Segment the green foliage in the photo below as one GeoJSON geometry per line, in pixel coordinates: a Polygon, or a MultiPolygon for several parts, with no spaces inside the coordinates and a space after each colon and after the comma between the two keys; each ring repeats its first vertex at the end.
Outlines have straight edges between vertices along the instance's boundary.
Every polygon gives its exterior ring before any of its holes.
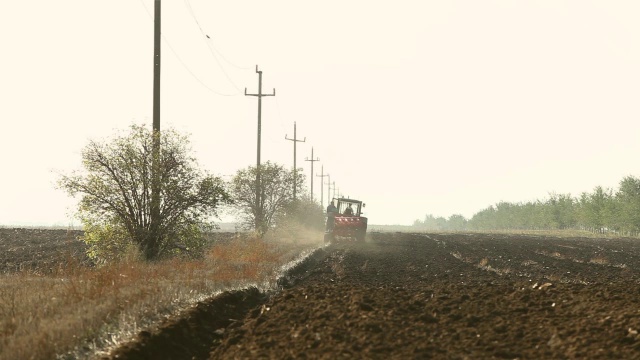
{"type": "Polygon", "coordinates": [[[467,226],[467,220],[462,215],[458,214],[453,214],[455,215],[451,215],[447,221],[447,225],[448,229],[453,230],[465,230],[467,226]]]}
{"type": "Polygon", "coordinates": [[[196,255],[202,247],[202,231],[212,225],[211,219],[217,215],[216,211],[219,205],[230,201],[222,180],[199,170],[195,158],[189,155],[189,140],[173,130],[163,130],[161,136],[145,127],[133,125],[128,134],[117,136],[109,142],[91,141],[82,151],[84,171],[62,176],[58,185],[72,196],[82,195],[78,213],[84,224],[92,256],[101,261],[111,261],[131,244],[135,245],[147,260],[151,260],[182,252],[196,255]]]}
{"type": "Polygon", "coordinates": [[[126,230],[119,224],[116,221],[99,225],[87,219],[83,219],[84,231],[83,241],[88,245],[87,254],[89,258],[99,265],[103,265],[109,263],[113,263],[123,259],[123,255],[135,253],[136,248],[129,235],[126,230]]]}
{"type": "MultiPolygon", "coordinates": [[[[290,208],[293,198],[294,172],[286,169],[281,165],[269,162],[260,165],[260,172],[261,196],[257,197],[256,167],[249,167],[238,171],[232,180],[230,186],[233,196],[236,213],[246,229],[253,229],[261,236],[276,225],[277,219],[282,217],[290,208]]],[[[305,176],[298,171],[297,180],[297,194],[304,193],[305,176]]]]}
{"type": "Polygon", "coordinates": [[[423,230],[445,231],[450,230],[456,231],[459,230],[465,230],[467,227],[467,220],[463,216],[459,214],[455,214],[451,216],[447,219],[443,217],[435,217],[428,213],[423,221],[417,220],[414,222],[413,226],[423,230]]]}
{"type": "Polygon", "coordinates": [[[621,180],[617,191],[598,186],[590,193],[583,193],[578,197],[573,197],[569,194],[562,194],[550,193],[548,199],[519,203],[501,202],[490,206],[478,212],[468,221],[460,215],[453,215],[447,220],[441,217],[427,216],[424,221],[416,220],[413,227],[431,230],[461,230],[465,229],[482,230],[541,230],[572,229],[587,230],[600,233],[611,232],[622,235],[640,235],[640,179],[632,176],[627,176],[621,180]]]}
{"type": "Polygon", "coordinates": [[[619,214],[619,217],[614,218],[618,220],[617,225],[623,232],[640,232],[640,179],[629,176],[621,180],[619,189],[615,196],[617,209],[611,211],[619,214]]]}

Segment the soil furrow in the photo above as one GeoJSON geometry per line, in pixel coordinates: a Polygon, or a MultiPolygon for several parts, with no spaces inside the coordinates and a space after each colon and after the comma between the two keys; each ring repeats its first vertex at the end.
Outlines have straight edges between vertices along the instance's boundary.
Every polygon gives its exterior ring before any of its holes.
{"type": "Polygon", "coordinates": [[[336,243],[318,252],[307,261],[291,271],[290,277],[283,280],[281,290],[265,296],[255,290],[251,296],[237,294],[226,300],[226,306],[204,308],[214,314],[193,313],[186,324],[201,323],[200,327],[187,326],[175,331],[151,335],[144,345],[132,346],[153,348],[147,354],[118,351],[119,358],[142,359],[158,358],[173,359],[198,358],[226,359],[269,358],[287,359],[308,358],[398,358],[486,359],[591,358],[640,358],[640,311],[637,306],[640,259],[629,255],[636,252],[637,241],[627,239],[609,240],[544,238],[518,235],[372,233],[366,243],[336,243]],[[609,254],[625,254],[616,261],[625,260],[625,267],[609,266],[609,254]],[[242,303],[249,304],[230,319],[230,311],[242,303]],[[227,319],[227,323],[216,322],[215,318],[227,319]],[[600,259],[579,262],[574,259],[600,259]],[[172,351],[166,347],[175,342],[172,351]],[[252,304],[247,298],[257,299],[252,304]]]}

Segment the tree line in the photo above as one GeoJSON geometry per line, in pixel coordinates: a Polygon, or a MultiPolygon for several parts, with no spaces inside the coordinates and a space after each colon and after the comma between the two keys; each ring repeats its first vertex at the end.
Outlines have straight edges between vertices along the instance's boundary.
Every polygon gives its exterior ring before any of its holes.
{"type": "Polygon", "coordinates": [[[238,215],[243,229],[255,231],[256,236],[262,237],[277,226],[292,224],[318,230],[324,229],[323,208],[310,199],[294,199],[293,183],[297,184],[297,194],[306,193],[304,173],[270,162],[260,165],[260,195],[257,196],[257,167],[239,169],[230,182],[201,169],[192,154],[188,137],[172,129],[163,130],[161,134],[143,126],[133,125],[128,133],[121,133],[106,141],[91,141],[82,151],[82,170],[61,175],[57,186],[72,196],[81,196],[76,216],[82,221],[85,235],[83,239],[89,246],[88,255],[98,263],[114,262],[129,250],[138,251],[146,260],[154,260],[182,254],[189,256],[201,256],[206,243],[204,234],[216,228],[215,222],[220,210],[238,215]],[[153,193],[158,194],[157,204],[153,199],[153,193]]]}
{"type": "Polygon", "coordinates": [[[569,194],[550,193],[547,199],[515,203],[502,201],[475,213],[469,220],[458,214],[452,215],[448,218],[434,216],[429,214],[422,220],[418,219],[412,224],[415,228],[427,230],[544,230],[569,229],[586,230],[599,233],[612,233],[624,236],[638,236],[640,232],[640,178],[633,176],[626,176],[620,181],[617,189],[607,188],[598,185],[590,192],[584,192],[576,197],[569,194]]]}

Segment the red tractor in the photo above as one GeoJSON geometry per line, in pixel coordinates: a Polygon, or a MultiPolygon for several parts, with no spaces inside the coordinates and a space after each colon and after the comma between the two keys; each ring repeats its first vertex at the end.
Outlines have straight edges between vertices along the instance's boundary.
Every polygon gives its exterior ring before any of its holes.
{"type": "Polygon", "coordinates": [[[362,216],[362,209],[366,206],[362,201],[345,198],[334,198],[333,202],[336,206],[337,211],[328,213],[327,224],[324,239],[326,243],[338,239],[350,239],[364,242],[367,228],[367,218],[362,216]]]}

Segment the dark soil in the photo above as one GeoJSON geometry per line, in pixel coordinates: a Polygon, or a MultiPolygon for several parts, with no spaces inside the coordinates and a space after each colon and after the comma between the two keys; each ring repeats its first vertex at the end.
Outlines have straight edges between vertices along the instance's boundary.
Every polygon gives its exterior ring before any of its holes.
{"type": "Polygon", "coordinates": [[[86,246],[80,239],[84,231],[74,230],[54,229],[0,228],[0,273],[5,273],[25,271],[46,274],[57,271],[62,267],[75,266],[80,264],[85,265],[91,263],[85,254],[86,246]]]}
{"type": "Polygon", "coordinates": [[[239,297],[223,299],[205,315],[197,313],[169,324],[168,328],[180,321],[190,325],[172,333],[142,334],[141,337],[165,339],[151,343],[149,339],[130,344],[128,348],[139,349],[147,341],[151,353],[118,351],[119,358],[154,358],[179,359],[202,358],[206,348],[210,359],[285,358],[378,358],[509,359],[627,359],[640,358],[640,308],[638,300],[640,293],[640,243],[634,239],[567,239],[514,235],[462,234],[388,234],[374,233],[366,243],[338,243],[321,250],[294,271],[280,292],[265,297],[251,289],[239,297]]]}
{"type": "Polygon", "coordinates": [[[163,326],[161,331],[153,334],[146,331],[140,332],[136,340],[117,349],[111,354],[111,358],[130,359],[178,359],[207,358],[214,342],[221,339],[225,328],[238,321],[251,309],[256,307],[266,300],[266,296],[253,287],[252,289],[224,293],[213,299],[199,304],[178,319],[169,321],[163,326]]]}
{"type": "MultiPolygon", "coordinates": [[[[39,274],[50,274],[75,267],[93,266],[92,261],[86,256],[87,246],[82,240],[85,231],[79,230],[53,229],[47,228],[0,228],[0,273],[29,272],[39,274]]],[[[205,240],[211,244],[218,242],[228,241],[235,234],[228,232],[212,232],[204,234],[205,240]]]]}

